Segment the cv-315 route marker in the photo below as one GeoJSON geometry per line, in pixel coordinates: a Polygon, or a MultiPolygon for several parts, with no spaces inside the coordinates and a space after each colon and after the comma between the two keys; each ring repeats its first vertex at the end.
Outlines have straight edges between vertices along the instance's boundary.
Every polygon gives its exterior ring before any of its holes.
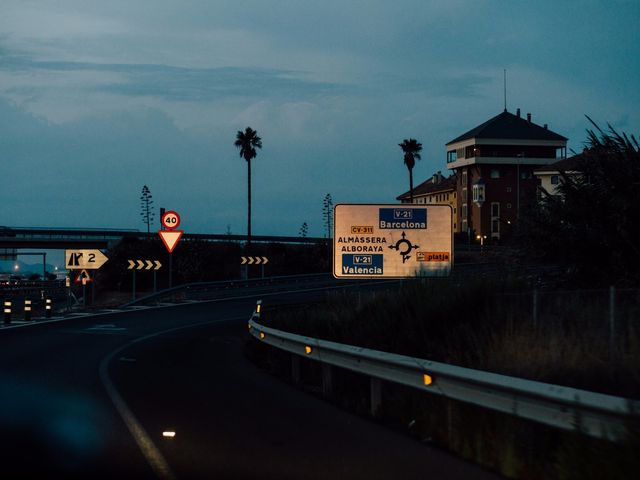
{"type": "Polygon", "coordinates": [[[253,257],[249,256],[249,257],[242,256],[241,259],[241,265],[246,265],[244,264],[253,265],[251,264],[260,265],[266,265],[269,261],[267,257],[253,257]]]}
{"type": "Polygon", "coordinates": [[[138,270],[159,270],[162,266],[161,262],[157,260],[134,260],[128,259],[129,264],[128,269],[131,270],[135,269],[138,270]]]}

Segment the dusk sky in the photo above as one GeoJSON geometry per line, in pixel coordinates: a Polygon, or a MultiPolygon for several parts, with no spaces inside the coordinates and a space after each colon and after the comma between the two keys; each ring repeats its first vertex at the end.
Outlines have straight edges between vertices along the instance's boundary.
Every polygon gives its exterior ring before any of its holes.
{"type": "Polygon", "coordinates": [[[472,0],[361,1],[349,0],[223,1],[109,0],[46,1],[0,0],[0,226],[146,228],[140,220],[140,196],[143,185],[149,185],[156,206],[179,211],[186,233],[246,233],[246,164],[233,144],[237,131],[251,125],[263,139],[263,148],[252,163],[254,235],[297,235],[303,221],[308,223],[310,236],[322,236],[322,199],[329,192],[335,203],[390,203],[408,188],[408,175],[398,143],[412,136],[425,146],[414,173],[416,184],[446,166],[445,143],[503,111],[503,68],[508,72],[507,110],[532,113],[533,121],[569,138],[569,147],[581,151],[589,124],[584,115],[628,133],[640,134],[640,1],[494,1],[472,0]]]}

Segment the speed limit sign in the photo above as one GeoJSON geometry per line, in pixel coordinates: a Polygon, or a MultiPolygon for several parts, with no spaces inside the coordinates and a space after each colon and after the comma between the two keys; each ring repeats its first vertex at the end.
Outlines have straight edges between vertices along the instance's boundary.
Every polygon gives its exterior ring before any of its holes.
{"type": "Polygon", "coordinates": [[[174,211],[166,211],[161,218],[161,222],[164,227],[168,230],[173,230],[177,228],[180,224],[180,217],[178,213],[174,211]]]}

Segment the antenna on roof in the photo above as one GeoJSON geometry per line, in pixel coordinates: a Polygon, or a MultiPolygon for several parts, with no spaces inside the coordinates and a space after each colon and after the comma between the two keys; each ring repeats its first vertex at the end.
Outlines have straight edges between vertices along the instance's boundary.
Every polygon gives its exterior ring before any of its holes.
{"type": "Polygon", "coordinates": [[[503,70],[504,74],[504,110],[506,113],[507,109],[507,95],[506,76],[506,69],[503,70]]]}

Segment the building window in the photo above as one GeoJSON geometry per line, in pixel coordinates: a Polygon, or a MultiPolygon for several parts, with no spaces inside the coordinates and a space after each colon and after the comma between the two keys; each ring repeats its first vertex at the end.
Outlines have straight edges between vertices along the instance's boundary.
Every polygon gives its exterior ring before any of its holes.
{"type": "Polygon", "coordinates": [[[500,203],[498,202],[492,202],[491,205],[491,216],[494,217],[499,217],[500,213],[500,203]]]}
{"type": "Polygon", "coordinates": [[[491,229],[491,233],[494,234],[499,234],[499,220],[495,219],[496,220],[492,220],[491,226],[492,225],[491,229]]]}
{"type": "Polygon", "coordinates": [[[557,175],[552,175],[550,180],[552,185],[558,185],[559,183],[559,176],[557,175]]]}
{"type": "Polygon", "coordinates": [[[467,183],[467,170],[465,169],[463,169],[462,174],[462,183],[463,187],[466,187],[467,183]]]}
{"type": "Polygon", "coordinates": [[[465,202],[462,206],[461,215],[463,219],[463,221],[466,221],[467,215],[467,205],[465,202]]]}
{"type": "Polygon", "coordinates": [[[472,190],[473,202],[480,203],[480,204],[484,202],[485,198],[485,187],[484,183],[475,183],[472,188],[472,190]]]}
{"type": "Polygon", "coordinates": [[[512,187],[506,187],[506,191],[507,193],[511,193],[512,191],[512,187]]]}
{"type": "Polygon", "coordinates": [[[490,177],[493,179],[497,179],[500,178],[500,173],[499,169],[492,169],[490,173],[490,177]]]}
{"type": "Polygon", "coordinates": [[[507,209],[511,209],[512,208],[512,204],[511,203],[507,203],[506,206],[507,209]]]}

